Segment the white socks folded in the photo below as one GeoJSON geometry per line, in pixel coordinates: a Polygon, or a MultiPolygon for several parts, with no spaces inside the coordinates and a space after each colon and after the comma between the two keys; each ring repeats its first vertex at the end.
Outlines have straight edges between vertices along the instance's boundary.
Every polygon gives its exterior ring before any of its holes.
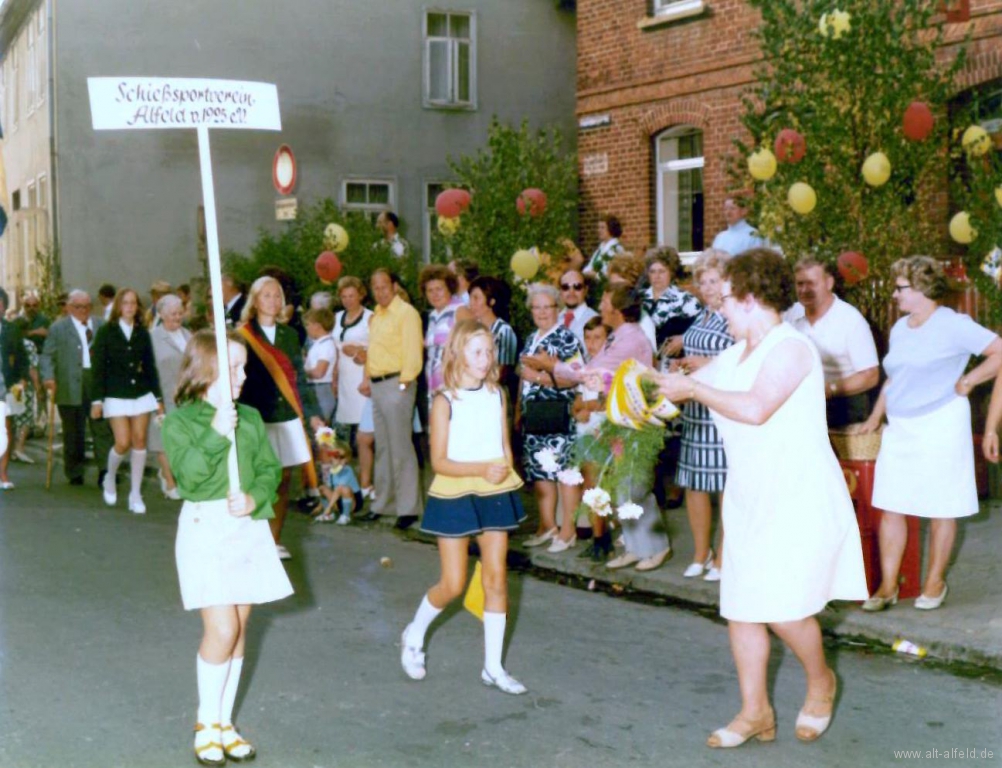
{"type": "Polygon", "coordinates": [[[197,721],[207,726],[218,723],[225,726],[232,723],[233,710],[243,665],[243,657],[230,659],[220,664],[212,664],[206,661],[198,653],[196,663],[198,694],[199,699],[197,721]]]}

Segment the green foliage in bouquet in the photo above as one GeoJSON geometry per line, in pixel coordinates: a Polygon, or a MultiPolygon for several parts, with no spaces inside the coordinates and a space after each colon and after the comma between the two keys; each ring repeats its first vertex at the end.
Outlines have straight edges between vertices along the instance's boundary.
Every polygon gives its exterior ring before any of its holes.
{"type": "Polygon", "coordinates": [[[630,487],[649,487],[653,481],[654,469],[663,446],[666,433],[664,428],[648,425],[635,429],[618,425],[607,419],[594,435],[584,435],[577,440],[575,447],[575,461],[580,465],[593,464],[598,470],[596,485],[608,493],[616,505],[632,500],[628,497],[630,487]]]}

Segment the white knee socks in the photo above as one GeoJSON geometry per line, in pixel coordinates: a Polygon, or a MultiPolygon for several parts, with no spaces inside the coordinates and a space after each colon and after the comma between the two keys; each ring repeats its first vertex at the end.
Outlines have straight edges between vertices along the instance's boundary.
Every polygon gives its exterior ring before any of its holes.
{"type": "Polygon", "coordinates": [[[430,625],[443,610],[434,607],[430,602],[426,594],[423,598],[413,619],[409,626],[407,643],[412,647],[421,648],[424,646],[424,641],[427,630],[430,625]]]}
{"type": "Polygon", "coordinates": [[[230,662],[229,667],[229,671],[222,694],[221,705],[220,723],[225,726],[232,723],[232,715],[242,669],[244,659],[233,657],[230,662]]]}
{"type": "Polygon", "coordinates": [[[141,499],[141,487],[147,454],[147,450],[138,450],[133,448],[131,452],[130,464],[131,474],[131,481],[130,498],[141,499]]]}
{"type": "Polygon", "coordinates": [[[105,482],[115,488],[115,477],[121,464],[124,461],[126,454],[118,454],[113,446],[109,451],[107,463],[107,474],[105,482]]]}
{"type": "Polygon", "coordinates": [[[502,660],[503,647],[506,624],[506,613],[485,612],[483,616],[485,654],[484,669],[495,678],[504,671],[502,660]]]}
{"type": "Polygon", "coordinates": [[[199,653],[196,664],[198,693],[199,699],[197,721],[207,726],[220,723],[221,709],[224,690],[231,662],[227,661],[221,664],[212,664],[202,659],[199,653]]]}

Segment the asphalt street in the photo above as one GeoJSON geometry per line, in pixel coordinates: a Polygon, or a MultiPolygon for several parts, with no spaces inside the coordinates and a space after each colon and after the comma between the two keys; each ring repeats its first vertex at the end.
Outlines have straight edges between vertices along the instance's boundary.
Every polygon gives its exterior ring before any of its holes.
{"type": "MultiPolygon", "coordinates": [[[[719,766],[892,766],[943,759],[1002,765],[1002,688],[993,679],[965,679],[902,657],[869,654],[844,648],[829,648],[842,687],[832,730],[812,746],[795,740],[792,726],[804,695],[800,667],[789,654],[775,653],[772,676],[779,735],[775,744],[751,744],[726,753],[703,746],[708,732],[727,723],[738,707],[737,689],[724,625],[688,611],[633,602],[512,573],[507,669],[530,688],[526,696],[510,697],[479,683],[483,637],[479,621],[458,608],[434,624],[428,647],[428,679],[416,684],[399,669],[399,635],[424,591],[437,576],[437,554],[428,544],[405,540],[383,527],[312,525],[296,514],[287,529],[286,542],[296,558],[287,565],[296,596],[254,611],[244,685],[237,706],[237,723],[259,750],[256,765],[289,768],[352,766],[530,766],[548,768],[638,765],[719,766]],[[895,756],[895,750],[920,750],[923,758],[895,756]]],[[[18,489],[0,495],[0,768],[167,766],[195,765],[190,746],[195,710],[195,657],[201,622],[181,607],[172,555],[178,503],[161,500],[150,482],[145,489],[150,514],[138,516],[104,506],[90,474],[85,488],[70,488],[58,477],[51,492],[42,491],[43,471],[38,465],[12,471],[18,489]]]]}

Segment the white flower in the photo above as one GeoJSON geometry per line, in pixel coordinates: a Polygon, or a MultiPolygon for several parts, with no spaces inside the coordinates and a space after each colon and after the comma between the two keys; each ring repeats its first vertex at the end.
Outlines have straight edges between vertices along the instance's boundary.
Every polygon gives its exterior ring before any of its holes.
{"type": "Polygon", "coordinates": [[[584,480],[583,476],[577,467],[571,467],[557,473],[557,480],[562,484],[568,486],[574,486],[581,485],[584,480]]]}
{"type": "Polygon", "coordinates": [[[611,497],[604,489],[597,487],[585,491],[582,498],[585,505],[587,505],[592,512],[601,517],[606,517],[610,515],[612,511],[611,504],[611,497]]]}
{"type": "Polygon", "coordinates": [[[622,520],[637,520],[644,514],[644,510],[642,506],[632,502],[628,502],[619,506],[616,510],[618,517],[622,520]]]}
{"type": "Polygon", "coordinates": [[[560,471],[560,465],[557,460],[557,454],[555,450],[551,448],[543,448],[534,454],[534,458],[539,464],[541,469],[547,473],[555,473],[560,471]]]}

